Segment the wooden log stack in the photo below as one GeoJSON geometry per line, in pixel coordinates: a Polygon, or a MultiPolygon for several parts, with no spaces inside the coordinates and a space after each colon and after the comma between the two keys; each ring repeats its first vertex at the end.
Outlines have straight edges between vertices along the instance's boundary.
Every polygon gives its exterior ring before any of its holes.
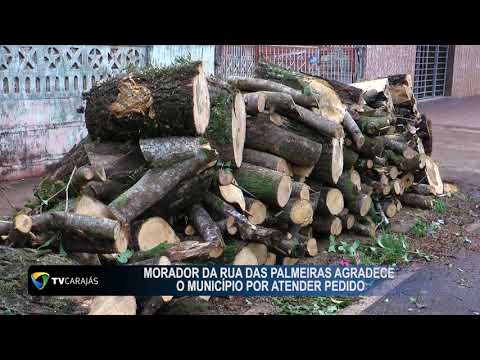
{"type": "MultiPolygon", "coordinates": [[[[293,264],[298,257],[318,254],[317,240],[349,231],[374,237],[377,224],[371,220],[377,215],[383,221],[397,214],[403,205],[431,209],[434,196],[444,192],[437,165],[430,157],[432,150],[431,120],[418,112],[409,74],[346,85],[323,78],[295,72],[270,64],[259,63],[254,78],[233,77],[225,81],[204,75],[201,62],[188,62],[148,71],[118,76],[99,83],[86,94],[85,118],[89,134],[51,172],[40,185],[32,209],[23,210],[8,222],[0,223],[0,233],[8,244],[17,247],[38,247],[59,233],[50,246],[60,246],[68,252],[101,254],[100,259],[107,262],[128,248],[135,251],[129,262],[142,262],[156,254],[167,258],[151,260],[155,263],[177,263],[195,260],[228,261],[225,251],[230,244],[236,249],[230,259],[235,264],[293,264]]],[[[140,313],[154,313],[166,299],[137,299],[140,313]]]]}

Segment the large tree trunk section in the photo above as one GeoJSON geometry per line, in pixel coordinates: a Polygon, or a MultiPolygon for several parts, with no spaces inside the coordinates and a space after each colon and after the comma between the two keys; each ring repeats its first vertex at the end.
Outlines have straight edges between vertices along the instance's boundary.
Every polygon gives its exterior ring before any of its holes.
{"type": "Polygon", "coordinates": [[[92,88],[85,97],[86,101],[85,122],[91,138],[123,140],[134,138],[141,136],[152,137],[167,135],[177,135],[192,136],[204,133],[209,123],[210,113],[210,100],[207,81],[201,62],[192,62],[184,65],[174,66],[155,70],[154,74],[131,74],[127,76],[112,78],[92,88]]]}
{"type": "Polygon", "coordinates": [[[248,197],[245,197],[246,207],[248,215],[248,220],[253,224],[257,225],[262,224],[265,220],[267,216],[267,208],[264,203],[259,200],[248,197]]]}
{"type": "Polygon", "coordinates": [[[166,220],[160,217],[152,217],[135,225],[134,224],[133,230],[136,248],[140,251],[148,251],[163,243],[170,244],[176,244],[180,242],[180,240],[166,220]]]}
{"type": "Polygon", "coordinates": [[[278,172],[253,165],[244,163],[241,168],[234,171],[234,176],[240,186],[248,192],[267,204],[283,207],[288,201],[290,197],[292,189],[291,181],[290,177],[278,172]]]}
{"type": "Polygon", "coordinates": [[[433,197],[416,194],[410,193],[405,193],[399,197],[399,199],[403,205],[405,205],[417,208],[428,209],[432,209],[433,207],[433,197]]]}
{"type": "Polygon", "coordinates": [[[317,162],[322,151],[322,145],[291,132],[285,130],[264,119],[258,118],[252,118],[247,121],[247,125],[246,146],[253,149],[262,151],[277,155],[296,165],[305,166],[311,166],[317,162]]]}
{"type": "Polygon", "coordinates": [[[353,119],[351,115],[348,111],[346,111],[343,120],[343,124],[345,128],[346,128],[353,140],[357,148],[361,148],[365,142],[365,138],[362,132],[355,121],[353,119]]]}
{"type": "Polygon", "coordinates": [[[276,82],[272,81],[254,78],[249,78],[235,77],[235,76],[230,78],[228,82],[235,87],[243,91],[247,91],[254,92],[261,91],[280,92],[285,93],[291,96],[296,104],[310,108],[317,105],[316,99],[312,96],[308,96],[304,95],[299,91],[292,88],[276,82]]]}
{"type": "Polygon", "coordinates": [[[216,78],[211,77],[208,79],[211,102],[210,122],[206,132],[206,137],[211,143],[211,144],[220,154],[221,159],[225,161],[230,161],[240,168],[243,160],[242,155],[245,142],[247,112],[244,98],[241,93],[236,90],[226,83],[216,78]]]}
{"type": "Polygon", "coordinates": [[[243,94],[244,99],[246,107],[246,112],[251,115],[255,115],[264,111],[265,110],[266,102],[266,97],[263,92],[255,92],[253,93],[249,93],[243,94]]]}
{"type": "Polygon", "coordinates": [[[287,175],[292,175],[290,167],[287,161],[281,157],[264,152],[252,149],[244,149],[243,156],[244,161],[250,164],[274,170],[283,173],[287,175]]]}
{"type": "Polygon", "coordinates": [[[190,217],[193,223],[195,228],[202,237],[205,242],[219,244],[223,247],[224,243],[222,236],[221,231],[205,209],[199,204],[194,204],[190,212],[190,217]]]}
{"type": "Polygon", "coordinates": [[[148,170],[146,174],[133,186],[108,205],[117,218],[122,221],[129,222],[135,219],[153,205],[159,201],[166,195],[183,179],[192,175],[211,160],[205,154],[201,154],[202,156],[198,158],[193,158],[174,165],[168,168],[156,168],[148,170]]]}
{"type": "Polygon", "coordinates": [[[140,139],[139,143],[143,155],[146,161],[153,167],[162,167],[171,166],[176,163],[198,156],[200,152],[207,152],[212,151],[209,143],[205,139],[197,137],[186,137],[174,136],[172,137],[167,137],[148,139],[140,139]]]}
{"type": "Polygon", "coordinates": [[[47,231],[52,229],[66,231],[72,234],[62,238],[62,246],[68,252],[103,253],[120,253],[126,251],[130,237],[128,227],[115,220],[61,212],[48,212],[32,217],[34,230],[47,231]]]}
{"type": "Polygon", "coordinates": [[[187,236],[183,241],[165,250],[164,255],[168,257],[172,263],[179,262],[187,261],[193,259],[205,260],[206,259],[214,259],[220,257],[223,253],[223,245],[215,242],[201,242],[194,240],[190,240],[187,236]]]}
{"type": "Polygon", "coordinates": [[[293,182],[292,185],[292,190],[291,197],[298,198],[305,200],[310,200],[310,190],[309,186],[303,183],[299,182],[293,182]]]}
{"type": "Polygon", "coordinates": [[[313,171],[311,175],[312,177],[325,182],[331,185],[335,185],[338,181],[343,171],[343,139],[331,139],[331,143],[324,146],[319,159],[316,163],[313,171]]]}
{"type": "Polygon", "coordinates": [[[429,184],[434,188],[435,194],[440,195],[438,194],[443,194],[444,189],[443,188],[443,182],[439,172],[439,169],[436,163],[428,156],[426,158],[426,163],[425,170],[429,184]]]}
{"type": "Polygon", "coordinates": [[[341,234],[342,230],[342,223],[341,219],[335,216],[323,216],[316,218],[312,225],[315,231],[320,234],[325,234],[337,236],[341,234]]]}

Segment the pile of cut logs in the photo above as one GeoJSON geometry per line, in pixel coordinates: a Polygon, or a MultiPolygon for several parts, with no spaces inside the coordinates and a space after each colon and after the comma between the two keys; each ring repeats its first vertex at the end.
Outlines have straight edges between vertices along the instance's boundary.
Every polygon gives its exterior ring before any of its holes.
{"type": "MultiPolygon", "coordinates": [[[[94,263],[112,263],[129,249],[134,251],[128,263],[173,263],[213,259],[238,264],[294,264],[300,257],[317,255],[317,240],[349,231],[373,237],[380,223],[386,223],[404,206],[432,208],[434,196],[443,193],[443,184],[436,164],[430,157],[432,150],[431,121],[418,111],[409,75],[400,75],[348,85],[324,78],[291,71],[269,64],[259,63],[254,78],[232,77],[227,81],[205,76],[201,62],[187,62],[163,68],[131,73],[102,81],[85,94],[85,106],[77,111],[84,112],[88,133],[43,180],[36,191],[36,198],[10,220],[0,223],[0,234],[6,243],[16,247],[60,247],[68,253],[87,258],[94,263]],[[160,260],[152,260],[152,254],[161,255],[160,260]]],[[[155,304],[143,305],[144,314],[156,308],[155,304]]]]}

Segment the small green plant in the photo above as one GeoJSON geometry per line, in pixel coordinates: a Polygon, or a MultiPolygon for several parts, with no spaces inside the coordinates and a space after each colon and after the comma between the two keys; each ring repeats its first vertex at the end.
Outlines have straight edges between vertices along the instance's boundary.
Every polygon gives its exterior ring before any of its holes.
{"type": "Polygon", "coordinates": [[[430,224],[428,224],[422,220],[417,220],[414,226],[412,227],[411,232],[414,236],[420,237],[424,237],[428,235],[430,233],[434,232],[438,230],[438,225],[434,223],[430,224]]]}
{"type": "Polygon", "coordinates": [[[127,250],[121,253],[116,259],[117,262],[121,264],[126,264],[130,258],[134,253],[134,251],[130,249],[127,249],[127,250]]]}
{"type": "Polygon", "coordinates": [[[339,310],[348,306],[354,302],[354,299],[346,298],[316,297],[281,297],[279,298],[273,298],[272,303],[276,309],[276,313],[280,315],[334,315],[339,310]]]}
{"type": "Polygon", "coordinates": [[[447,207],[447,206],[444,200],[440,199],[434,199],[433,202],[433,208],[436,214],[442,214],[446,213],[447,207]]]}

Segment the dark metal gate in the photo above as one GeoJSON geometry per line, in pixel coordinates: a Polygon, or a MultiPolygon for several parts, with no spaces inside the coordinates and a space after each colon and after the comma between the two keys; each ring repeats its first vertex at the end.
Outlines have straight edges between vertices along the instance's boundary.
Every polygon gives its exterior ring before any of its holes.
{"type": "Polygon", "coordinates": [[[320,75],[328,78],[346,83],[350,83],[359,80],[363,77],[364,59],[364,46],[345,45],[311,46],[300,45],[296,46],[276,45],[219,45],[216,49],[216,67],[215,72],[217,76],[224,78],[231,76],[253,76],[255,65],[258,61],[270,62],[293,70],[315,75],[320,75]]]}
{"type": "Polygon", "coordinates": [[[448,45],[417,45],[416,50],[416,56],[414,82],[414,93],[417,98],[425,98],[439,96],[445,96],[447,78],[448,58],[448,45]]]}

